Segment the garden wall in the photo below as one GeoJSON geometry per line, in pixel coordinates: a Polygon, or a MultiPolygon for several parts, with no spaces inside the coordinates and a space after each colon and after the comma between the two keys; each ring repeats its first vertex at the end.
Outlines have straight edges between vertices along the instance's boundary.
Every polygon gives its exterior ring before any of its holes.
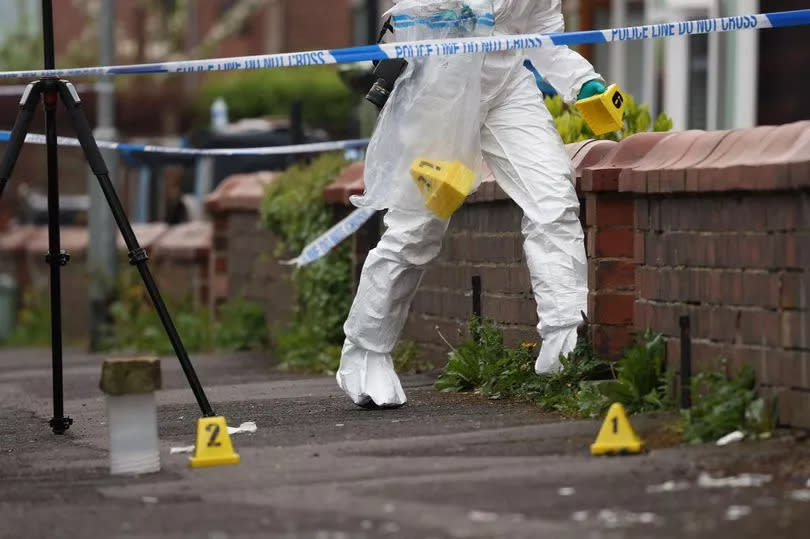
{"type": "MultiPolygon", "coordinates": [[[[764,393],[777,396],[782,423],[810,428],[810,348],[808,307],[810,295],[810,121],[782,126],[718,132],[645,133],[617,143],[593,141],[567,147],[576,168],[589,260],[589,309],[595,347],[604,357],[616,357],[637,332],[651,329],[668,337],[668,360],[676,371],[680,368],[679,316],[691,316],[694,370],[722,367],[732,374],[744,363],[755,368],[764,393]]],[[[472,310],[472,276],[482,277],[482,314],[503,328],[508,343],[538,340],[534,328],[537,321],[520,235],[522,214],[490,178],[453,218],[440,258],[429,270],[415,299],[404,335],[440,357],[462,338],[472,310]]],[[[362,182],[345,186],[343,199],[362,190],[362,182]]]]}
{"type": "Polygon", "coordinates": [[[744,363],[755,368],[764,391],[778,397],[781,422],[810,428],[810,317],[807,313],[810,295],[810,121],[778,127],[763,127],[742,131],[713,133],[685,132],[666,138],[666,151],[652,152],[633,169],[622,171],[619,191],[635,200],[636,296],[634,322],[637,328],[651,327],[669,337],[668,358],[677,370],[680,347],[678,318],[684,314],[691,317],[693,363],[699,368],[721,367],[735,373],[744,363]]]}

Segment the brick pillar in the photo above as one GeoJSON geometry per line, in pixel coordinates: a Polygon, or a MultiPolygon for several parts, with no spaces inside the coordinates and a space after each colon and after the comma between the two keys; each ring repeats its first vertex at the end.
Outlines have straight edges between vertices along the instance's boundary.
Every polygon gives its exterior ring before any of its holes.
{"type": "Polygon", "coordinates": [[[230,299],[242,298],[264,305],[268,324],[284,326],[291,319],[292,299],[292,290],[288,281],[290,269],[279,262],[291,256],[287,253],[277,254],[278,239],[261,224],[259,212],[266,187],[277,177],[274,173],[260,172],[255,174],[235,175],[228,178],[206,199],[206,207],[213,221],[213,238],[210,256],[207,302],[215,316],[218,306],[230,299]]]}
{"type": "Polygon", "coordinates": [[[190,298],[193,307],[197,308],[208,305],[209,291],[209,274],[212,239],[212,227],[210,222],[194,221],[171,227],[156,241],[153,248],[154,256],[152,261],[153,273],[164,297],[172,301],[183,302],[190,298]]]}
{"type": "Polygon", "coordinates": [[[635,205],[634,195],[619,192],[619,177],[622,171],[634,167],[667,134],[646,133],[627,138],[616,146],[599,162],[583,170],[580,188],[585,198],[586,228],[589,271],[589,313],[592,324],[594,346],[597,354],[607,358],[615,358],[632,342],[635,293],[634,209],[635,205]]]}
{"type": "Polygon", "coordinates": [[[209,283],[209,292],[208,305],[212,313],[216,312],[217,306],[226,301],[229,294],[229,281],[228,277],[229,219],[231,212],[227,211],[212,211],[213,231],[209,283]]]}

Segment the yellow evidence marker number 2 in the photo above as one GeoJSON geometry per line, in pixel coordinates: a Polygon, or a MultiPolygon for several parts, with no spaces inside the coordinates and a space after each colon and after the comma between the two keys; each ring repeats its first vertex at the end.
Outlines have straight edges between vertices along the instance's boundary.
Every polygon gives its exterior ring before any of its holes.
{"type": "Polygon", "coordinates": [[[628,418],[623,407],[620,403],[614,403],[609,410],[595,443],[591,445],[591,454],[595,456],[603,455],[630,454],[640,453],[645,450],[645,445],[633,428],[628,418]]]}
{"type": "Polygon", "coordinates": [[[234,451],[230,436],[227,429],[227,424],[224,417],[200,418],[197,423],[197,431],[195,453],[189,461],[192,468],[239,464],[241,458],[234,451]]]}

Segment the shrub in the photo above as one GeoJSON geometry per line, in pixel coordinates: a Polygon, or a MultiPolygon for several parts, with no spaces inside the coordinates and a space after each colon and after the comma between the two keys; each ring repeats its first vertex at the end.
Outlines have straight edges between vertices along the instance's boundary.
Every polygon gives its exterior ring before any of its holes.
{"type": "MultiPolygon", "coordinates": [[[[276,348],[283,365],[293,369],[332,373],[336,370],[343,336],[342,326],[350,307],[352,299],[351,261],[350,246],[343,244],[318,261],[293,271],[294,303],[293,323],[276,336],[276,348]]],[[[294,165],[269,186],[264,198],[261,213],[264,224],[280,238],[278,255],[291,252],[298,253],[310,242],[329,229],[334,219],[333,211],[323,201],[323,189],[340,174],[348,163],[340,154],[325,154],[308,165],[294,165]]]]}
{"type": "Polygon", "coordinates": [[[204,84],[197,106],[198,122],[208,124],[211,104],[217,97],[221,97],[227,102],[230,121],[267,116],[288,116],[292,102],[302,101],[304,122],[311,127],[322,128],[337,136],[346,135],[351,121],[352,99],[349,89],[343,84],[335,68],[314,66],[285,70],[274,69],[235,73],[213,77],[204,84]]]}
{"type": "Polygon", "coordinates": [[[215,328],[214,341],[215,345],[218,349],[231,351],[258,350],[266,348],[269,341],[268,329],[265,311],[262,305],[248,301],[243,298],[237,298],[220,306],[215,328]]]}
{"type": "MultiPolygon", "coordinates": [[[[221,305],[219,320],[213,320],[207,308],[193,308],[190,301],[173,301],[168,298],[166,302],[177,330],[187,351],[191,353],[208,352],[216,350],[230,351],[257,350],[265,348],[267,341],[267,329],[263,307],[240,298],[221,305]]],[[[109,336],[103,344],[104,348],[111,351],[145,353],[168,355],[175,353],[155,310],[135,271],[130,270],[123,273],[119,282],[118,300],[113,303],[110,309],[111,317],[109,336]]]]}

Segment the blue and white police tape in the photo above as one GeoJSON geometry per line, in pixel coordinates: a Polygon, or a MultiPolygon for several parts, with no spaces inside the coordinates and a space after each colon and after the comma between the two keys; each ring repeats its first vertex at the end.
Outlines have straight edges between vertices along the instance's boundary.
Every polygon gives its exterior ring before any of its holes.
{"type": "Polygon", "coordinates": [[[329,253],[333,249],[360,229],[377,211],[370,208],[361,208],[356,210],[321,236],[306,246],[298,257],[289,261],[284,264],[300,267],[313,263],[329,253]]]}
{"type": "MultiPolygon", "coordinates": [[[[97,141],[98,147],[122,152],[140,152],[211,157],[216,156],[262,155],[283,155],[357,149],[363,149],[369,144],[367,139],[352,140],[285,146],[253,148],[221,149],[199,149],[129,144],[101,141],[97,141]]],[[[376,212],[374,209],[362,208],[355,211],[320,237],[305,247],[300,256],[286,263],[302,267],[320,259],[362,227],[376,212]]],[[[58,137],[57,144],[64,146],[80,147],[80,143],[77,138],[58,137]]],[[[46,144],[45,135],[28,134],[25,142],[36,144],[46,144]]],[[[0,131],[0,142],[7,142],[10,138],[10,131],[0,131]]]]}
{"type": "Polygon", "coordinates": [[[702,34],[810,25],[810,9],[792,11],[685,21],[593,31],[585,31],[550,34],[534,34],[394,43],[337,49],[263,55],[144,64],[63,69],[0,72],[0,79],[59,77],[226,71],[264,69],[345,63],[400,58],[404,59],[511,51],[563,45],[578,45],[677,37],[702,34]]]}
{"type": "MultiPolygon", "coordinates": [[[[131,144],[103,141],[97,141],[98,148],[118,151],[124,153],[130,152],[153,153],[207,157],[228,156],[263,155],[282,155],[315,153],[346,150],[362,149],[369,145],[369,139],[355,139],[353,140],[324,142],[282,146],[247,148],[219,149],[203,149],[131,144]]],[[[57,145],[79,147],[80,143],[77,138],[57,137],[57,145]]],[[[45,136],[40,134],[28,134],[25,142],[36,144],[46,144],[45,136]]],[[[0,142],[7,142],[10,138],[10,131],[0,131],[0,142]]]]}

